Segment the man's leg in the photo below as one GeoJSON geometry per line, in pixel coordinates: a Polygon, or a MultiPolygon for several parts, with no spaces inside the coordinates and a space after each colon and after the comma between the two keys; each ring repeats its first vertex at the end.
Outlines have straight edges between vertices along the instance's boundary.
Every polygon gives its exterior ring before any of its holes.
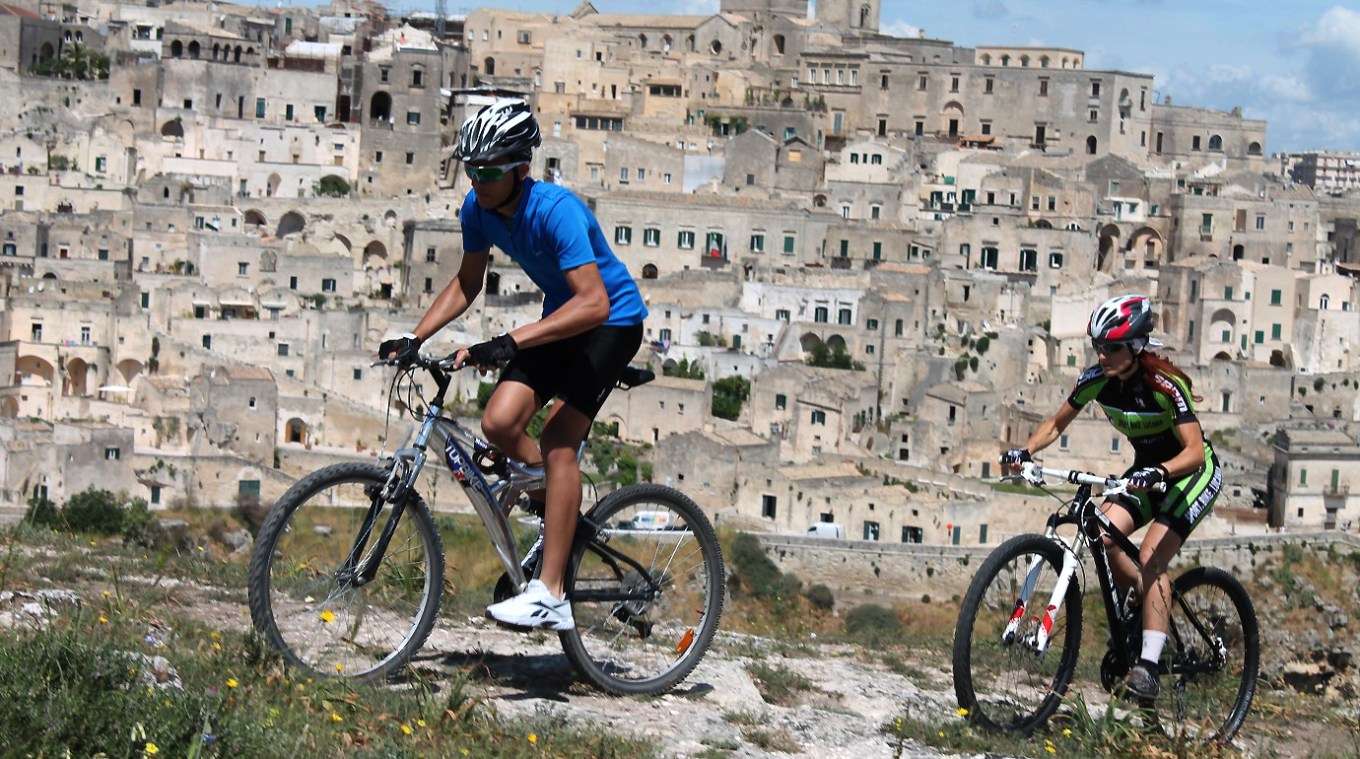
{"type": "Polygon", "coordinates": [[[581,476],[577,454],[580,443],[588,436],[592,420],[573,406],[559,402],[545,426],[539,442],[546,470],[546,495],[545,538],[540,579],[552,594],[559,598],[563,597],[563,578],[581,505],[581,476]]]}
{"type": "Polygon", "coordinates": [[[536,411],[543,405],[531,387],[518,381],[508,380],[498,384],[489,399],[481,421],[483,432],[487,439],[502,452],[526,464],[537,464],[540,460],[539,445],[525,434],[525,429],[536,411]]]}

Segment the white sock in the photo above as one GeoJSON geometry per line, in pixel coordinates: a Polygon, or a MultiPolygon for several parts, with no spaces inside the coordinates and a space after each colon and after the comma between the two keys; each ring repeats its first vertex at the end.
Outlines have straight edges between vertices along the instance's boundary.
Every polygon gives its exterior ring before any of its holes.
{"type": "Polygon", "coordinates": [[[1165,643],[1168,637],[1167,633],[1153,630],[1144,630],[1142,634],[1142,644],[1141,659],[1150,662],[1158,662],[1165,643]]]}

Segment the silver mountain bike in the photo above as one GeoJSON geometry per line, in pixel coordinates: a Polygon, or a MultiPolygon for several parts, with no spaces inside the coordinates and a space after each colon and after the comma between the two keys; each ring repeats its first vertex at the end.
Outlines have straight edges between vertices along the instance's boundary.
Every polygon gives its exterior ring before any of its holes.
{"type": "MultiPolygon", "coordinates": [[[[435,521],[416,487],[431,448],[439,452],[476,511],[505,570],[489,602],[516,594],[537,573],[537,549],[520,558],[509,515],[525,493],[544,487],[544,470],[509,458],[442,413],[452,359],[419,358],[399,370],[392,387],[406,381],[414,398],[419,392],[412,373],[425,370],[438,386],[408,444],[380,463],[344,463],[327,466],[299,480],[272,506],[257,537],[249,568],[249,603],[254,626],[290,665],[316,675],[378,682],[400,671],[432,632],[445,586],[443,546],[435,521]]],[[[565,576],[565,597],[571,602],[576,628],[558,633],[565,654],[583,678],[609,693],[647,695],[664,692],[683,680],[701,660],[716,632],[723,606],[724,565],[715,531],[699,506],[678,490],[653,484],[636,484],[613,491],[580,516],[565,576]]],[[[629,368],[617,386],[626,390],[654,379],[653,372],[629,368]]]]}

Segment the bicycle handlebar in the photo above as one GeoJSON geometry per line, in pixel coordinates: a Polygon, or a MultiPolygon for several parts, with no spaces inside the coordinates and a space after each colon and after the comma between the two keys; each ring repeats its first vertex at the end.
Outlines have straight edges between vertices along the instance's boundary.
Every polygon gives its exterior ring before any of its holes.
{"type": "MultiPolygon", "coordinates": [[[[1127,479],[1099,475],[1080,471],[1045,467],[1031,461],[1022,464],[1020,478],[1033,485],[1043,485],[1045,476],[1064,480],[1071,483],[1101,486],[1105,495],[1116,495],[1129,492],[1127,479]]],[[[1167,482],[1160,482],[1149,489],[1154,492],[1163,493],[1169,488],[1167,482]]]]}

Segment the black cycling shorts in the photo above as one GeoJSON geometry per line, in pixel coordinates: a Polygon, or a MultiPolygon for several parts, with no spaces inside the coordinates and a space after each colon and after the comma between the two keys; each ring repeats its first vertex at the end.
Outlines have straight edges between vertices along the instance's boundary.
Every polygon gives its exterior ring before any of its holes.
{"type": "Polygon", "coordinates": [[[498,382],[515,381],[534,389],[540,404],[557,397],[591,419],[596,415],[641,345],[643,326],[639,324],[630,326],[601,326],[576,336],[521,350],[502,372],[498,382]]]}
{"type": "MultiPolygon", "coordinates": [[[[1133,518],[1136,530],[1153,521],[1165,524],[1184,542],[1193,530],[1210,512],[1223,484],[1223,472],[1221,464],[1211,445],[1205,442],[1205,463],[1196,471],[1172,481],[1165,493],[1144,492],[1124,495],[1112,500],[1133,518]]],[[[1143,465],[1135,462],[1134,466],[1124,473],[1125,478],[1143,465]]]]}

